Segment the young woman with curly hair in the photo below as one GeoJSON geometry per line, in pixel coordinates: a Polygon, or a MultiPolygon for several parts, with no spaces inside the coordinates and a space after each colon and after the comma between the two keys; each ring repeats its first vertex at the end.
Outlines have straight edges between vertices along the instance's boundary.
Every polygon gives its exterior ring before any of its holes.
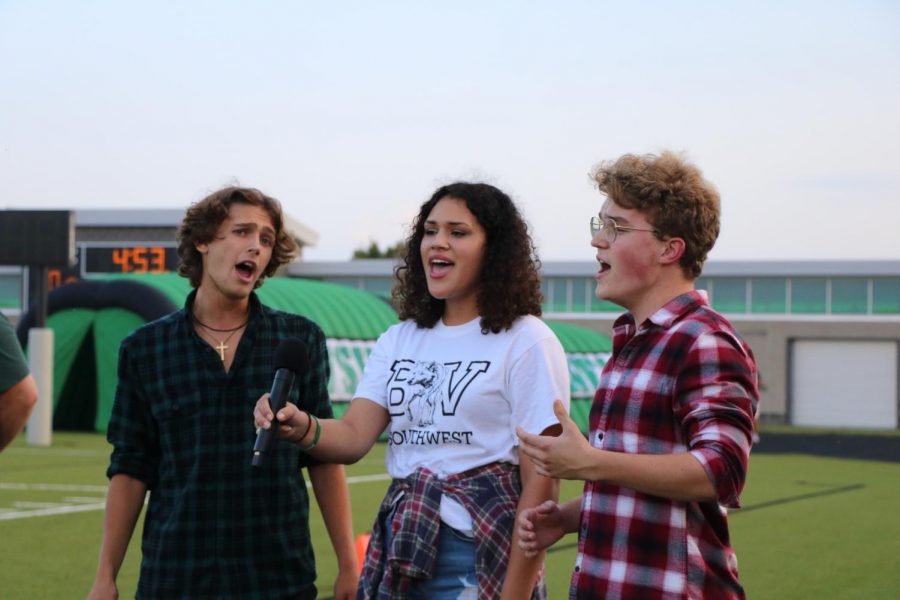
{"type": "MultiPolygon", "coordinates": [[[[402,321],[380,336],[349,409],[341,420],[318,420],[290,404],[278,413],[278,433],[322,461],[352,463],[364,456],[384,431],[388,436],[387,469],[393,479],[376,518],[360,582],[360,598],[539,598],[547,594],[541,576],[542,555],[526,556],[513,538],[516,514],[559,495],[556,480],[539,476],[529,461],[521,461],[515,433],[517,427],[536,434],[554,435],[560,426],[552,410],[554,400],[569,401],[568,369],[562,346],[540,318],[540,285],[533,245],[524,220],[506,193],[484,183],[456,183],[439,188],[422,206],[412,225],[394,293],[402,321]]],[[[265,395],[255,407],[256,426],[270,428],[273,416],[265,395]]]]}
{"type": "Polygon", "coordinates": [[[429,201],[423,205],[412,226],[403,263],[396,270],[398,282],[394,289],[394,296],[399,305],[400,319],[412,319],[421,327],[431,328],[443,317],[448,298],[430,294],[428,275],[424,266],[424,252],[418,251],[431,232],[426,224],[429,214],[443,198],[453,198],[464,201],[465,206],[486,233],[487,243],[481,268],[473,273],[477,278],[477,311],[480,317],[483,332],[498,333],[509,328],[520,315],[541,315],[541,296],[538,272],[539,263],[524,221],[514,204],[503,192],[488,184],[456,183],[439,188],[429,201]]]}

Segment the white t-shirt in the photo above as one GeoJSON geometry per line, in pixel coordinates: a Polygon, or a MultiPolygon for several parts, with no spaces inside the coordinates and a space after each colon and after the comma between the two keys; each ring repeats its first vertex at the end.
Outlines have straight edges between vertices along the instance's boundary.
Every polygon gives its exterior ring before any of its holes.
{"type": "MultiPolygon", "coordinates": [[[[559,422],[553,412],[553,401],[558,398],[569,408],[570,386],[566,357],[561,345],[551,330],[536,316],[524,316],[517,319],[509,330],[494,334],[481,334],[480,318],[458,326],[446,326],[440,321],[431,329],[417,327],[413,320],[394,325],[380,336],[368,360],[355,397],[368,399],[386,408],[391,416],[386,457],[387,469],[392,478],[405,478],[421,465],[443,477],[497,461],[518,464],[518,441],[515,432],[517,426],[536,434],[559,422]]],[[[445,497],[441,504],[441,518],[451,527],[471,533],[472,524],[468,512],[457,502],[445,497]]]]}

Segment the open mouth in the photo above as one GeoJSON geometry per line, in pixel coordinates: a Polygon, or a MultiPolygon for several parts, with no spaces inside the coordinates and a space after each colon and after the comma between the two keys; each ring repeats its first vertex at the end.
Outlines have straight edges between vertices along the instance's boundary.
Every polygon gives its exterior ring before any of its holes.
{"type": "Polygon", "coordinates": [[[433,259],[429,261],[430,269],[430,275],[433,277],[441,277],[447,274],[452,267],[454,263],[444,259],[433,259]]]}
{"type": "Polygon", "coordinates": [[[598,260],[599,266],[598,274],[604,274],[604,273],[609,271],[611,268],[610,264],[605,262],[606,261],[598,260]]]}
{"type": "Polygon", "coordinates": [[[256,270],[256,265],[250,261],[244,261],[235,265],[235,268],[240,278],[245,281],[251,281],[254,277],[256,270]]]}

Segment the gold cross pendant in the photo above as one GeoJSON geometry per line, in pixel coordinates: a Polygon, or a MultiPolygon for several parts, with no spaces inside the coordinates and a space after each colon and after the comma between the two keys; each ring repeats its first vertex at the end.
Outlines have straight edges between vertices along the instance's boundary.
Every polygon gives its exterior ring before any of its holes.
{"type": "Polygon", "coordinates": [[[225,361],[225,351],[228,347],[229,346],[225,345],[223,341],[220,341],[218,346],[215,347],[216,350],[218,350],[221,359],[224,364],[225,361]]]}

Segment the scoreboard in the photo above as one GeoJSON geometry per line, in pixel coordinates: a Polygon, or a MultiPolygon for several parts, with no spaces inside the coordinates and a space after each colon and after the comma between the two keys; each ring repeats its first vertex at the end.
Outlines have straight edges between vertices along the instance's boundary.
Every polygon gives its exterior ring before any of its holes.
{"type": "Polygon", "coordinates": [[[108,273],[159,273],[177,270],[178,257],[175,245],[149,244],[132,244],[124,245],[120,244],[105,246],[83,243],[79,259],[82,276],[93,274],[108,273]]]}
{"type": "MultiPolygon", "coordinates": [[[[175,243],[143,242],[78,242],[75,248],[76,261],[72,267],[52,267],[48,269],[48,289],[52,290],[61,285],[82,279],[92,275],[114,273],[157,273],[177,271],[179,260],[175,243]]],[[[35,282],[30,282],[29,289],[35,282]]]]}

